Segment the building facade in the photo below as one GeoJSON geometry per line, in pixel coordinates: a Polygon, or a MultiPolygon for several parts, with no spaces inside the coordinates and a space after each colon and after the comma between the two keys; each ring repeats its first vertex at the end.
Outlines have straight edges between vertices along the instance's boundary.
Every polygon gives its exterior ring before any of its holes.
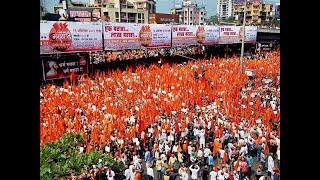
{"type": "Polygon", "coordinates": [[[229,17],[233,17],[234,15],[234,8],[235,0],[217,0],[217,11],[218,17],[220,21],[223,21],[229,18],[229,17]]]}
{"type": "Polygon", "coordinates": [[[176,7],[171,9],[171,13],[179,16],[179,24],[192,25],[203,25],[205,24],[205,20],[206,12],[204,4],[200,5],[195,2],[193,2],[190,0],[183,0],[182,5],[176,6],[176,7]]]}
{"type": "Polygon", "coordinates": [[[175,14],[170,14],[156,13],[152,13],[154,14],[149,14],[149,24],[178,24],[179,22],[179,16],[175,14]]]}
{"type": "Polygon", "coordinates": [[[148,23],[150,13],[155,13],[156,11],[156,2],[153,0],[95,0],[95,6],[102,6],[103,10],[103,15],[108,16],[110,22],[135,23],[148,23]]]}
{"type": "MultiPolygon", "coordinates": [[[[250,1],[246,3],[246,23],[250,25],[254,24],[258,24],[265,23],[271,21],[273,17],[272,13],[273,5],[270,3],[265,3],[261,0],[257,0],[255,1],[250,1]]],[[[235,20],[239,21],[238,22],[238,23],[242,23],[244,15],[244,3],[236,3],[235,5],[234,3],[234,8],[235,20]]]]}
{"type": "Polygon", "coordinates": [[[280,20],[280,3],[276,3],[274,9],[274,13],[273,13],[276,19],[279,20],[280,20]]]}

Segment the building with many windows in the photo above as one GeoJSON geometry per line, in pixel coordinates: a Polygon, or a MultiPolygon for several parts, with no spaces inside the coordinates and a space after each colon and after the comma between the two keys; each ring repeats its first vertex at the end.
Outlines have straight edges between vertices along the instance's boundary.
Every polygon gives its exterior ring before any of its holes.
{"type": "MultiPolygon", "coordinates": [[[[246,23],[249,24],[259,24],[268,22],[272,20],[273,16],[272,14],[273,4],[269,3],[266,3],[261,0],[253,0],[246,3],[246,23]]],[[[240,23],[242,23],[244,15],[244,4],[243,2],[239,2],[239,3],[234,4],[234,8],[235,20],[236,20],[240,23]]]]}
{"type": "Polygon", "coordinates": [[[175,7],[171,9],[171,13],[179,16],[179,24],[194,25],[202,25],[206,22],[205,21],[206,12],[205,7],[203,2],[202,5],[197,4],[196,2],[192,2],[191,0],[183,0],[181,5],[179,4],[175,6],[175,7]]]}
{"type": "Polygon", "coordinates": [[[230,17],[234,17],[234,6],[235,0],[217,0],[217,11],[218,17],[220,21],[223,21],[229,18],[230,17]]]}
{"type": "MultiPolygon", "coordinates": [[[[75,9],[75,8],[80,9],[86,10],[90,8],[99,9],[101,12],[101,16],[107,16],[108,21],[112,22],[133,23],[148,23],[149,19],[149,14],[156,12],[156,4],[155,0],[90,0],[88,4],[75,4],[72,0],[68,0],[68,8],[75,9]]],[[[63,7],[61,3],[57,6],[55,6],[55,9],[63,7]]]]}
{"type": "Polygon", "coordinates": [[[274,14],[273,12],[274,17],[278,20],[280,20],[280,3],[276,3],[274,7],[274,14]]]}
{"type": "Polygon", "coordinates": [[[118,22],[137,23],[148,23],[149,18],[149,14],[157,12],[156,11],[156,2],[153,0],[106,0],[102,3],[103,9],[103,13],[110,18],[110,22],[118,22]]]}

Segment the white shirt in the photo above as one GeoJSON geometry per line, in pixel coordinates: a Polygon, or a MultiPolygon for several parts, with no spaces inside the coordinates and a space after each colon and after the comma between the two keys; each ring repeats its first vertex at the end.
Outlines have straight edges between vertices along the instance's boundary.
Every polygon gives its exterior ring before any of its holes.
{"type": "Polygon", "coordinates": [[[109,146],[105,146],[105,151],[109,153],[110,151],[110,147],[109,146]]]}
{"type": "Polygon", "coordinates": [[[220,156],[220,158],[223,159],[225,151],[226,150],[221,149],[219,150],[220,156]]]}
{"type": "Polygon", "coordinates": [[[202,130],[197,134],[199,134],[200,140],[200,141],[203,140],[204,142],[205,138],[205,135],[204,137],[205,133],[204,130],[202,130]]]}
{"type": "Polygon", "coordinates": [[[197,153],[197,157],[203,157],[203,152],[200,148],[197,153]]]}
{"type": "Polygon", "coordinates": [[[131,173],[129,168],[125,170],[125,172],[126,180],[130,180],[131,174],[131,173]]]}
{"type": "Polygon", "coordinates": [[[208,157],[211,151],[209,148],[205,148],[204,153],[204,157],[208,157]]]}
{"type": "Polygon", "coordinates": [[[115,173],[111,170],[110,174],[109,176],[109,171],[106,172],[107,179],[110,180],[114,180],[115,173]]]}
{"type": "Polygon", "coordinates": [[[217,180],[225,180],[225,179],[224,175],[221,175],[221,174],[217,176],[217,180]]]}
{"type": "Polygon", "coordinates": [[[171,150],[169,146],[166,144],[165,147],[165,151],[166,153],[170,151],[171,150]]]}
{"type": "Polygon", "coordinates": [[[268,156],[268,171],[271,172],[273,171],[274,165],[274,161],[272,157],[270,156],[268,156]]]}
{"type": "Polygon", "coordinates": [[[192,146],[190,144],[188,147],[188,154],[191,154],[192,152],[192,146]]]}
{"type": "Polygon", "coordinates": [[[198,171],[200,170],[199,166],[197,169],[193,169],[193,165],[192,164],[192,169],[190,166],[191,175],[191,179],[198,179],[198,171]]]}
{"type": "Polygon", "coordinates": [[[172,149],[173,152],[177,152],[178,148],[177,144],[176,146],[175,144],[172,149]]]}
{"type": "Polygon", "coordinates": [[[153,177],[154,179],[154,173],[152,168],[148,167],[147,170],[147,175],[149,175],[153,177]]]}
{"type": "Polygon", "coordinates": [[[82,153],[84,152],[84,147],[79,147],[79,152],[82,153]]]}
{"type": "Polygon", "coordinates": [[[158,159],[159,155],[159,151],[156,151],[154,155],[155,159],[158,159]]]}
{"type": "Polygon", "coordinates": [[[280,150],[277,150],[276,154],[277,152],[277,159],[280,160],[280,150]]]}
{"type": "Polygon", "coordinates": [[[239,151],[240,155],[242,153],[247,154],[248,152],[248,148],[246,144],[245,146],[240,148],[240,153],[239,151]]]}
{"type": "Polygon", "coordinates": [[[181,180],[188,180],[188,176],[187,169],[185,168],[180,167],[178,172],[179,174],[180,176],[181,174],[181,180]]]}
{"type": "Polygon", "coordinates": [[[213,171],[211,171],[210,174],[210,180],[217,180],[217,172],[213,171]]]}

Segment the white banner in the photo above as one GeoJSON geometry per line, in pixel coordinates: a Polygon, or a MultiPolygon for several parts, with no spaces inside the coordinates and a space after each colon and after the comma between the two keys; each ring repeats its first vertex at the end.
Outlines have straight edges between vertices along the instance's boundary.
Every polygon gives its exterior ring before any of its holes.
{"type": "MultiPolygon", "coordinates": [[[[196,35],[198,26],[188,25],[173,25],[172,28],[172,47],[183,46],[196,45],[198,44],[196,35]]],[[[202,35],[198,33],[199,37],[198,36],[198,40],[202,41],[203,40],[203,36],[202,35]]]]}
{"type": "Polygon", "coordinates": [[[217,26],[199,26],[198,29],[201,32],[201,29],[204,29],[205,38],[204,39],[201,43],[201,41],[199,41],[199,33],[198,33],[199,31],[197,31],[197,35],[198,43],[200,44],[207,45],[211,45],[218,44],[219,42],[219,27],[217,26]]]}
{"type": "Polygon", "coordinates": [[[102,23],[98,22],[66,22],[60,21],[62,22],[48,21],[40,21],[40,53],[43,54],[59,53],[68,52],[75,52],[98,51],[103,51],[102,36],[102,23]]]}
{"type": "Polygon", "coordinates": [[[152,24],[144,25],[146,24],[118,23],[104,23],[103,27],[104,39],[104,44],[105,50],[110,50],[133,49],[152,48],[157,47],[170,47],[171,43],[171,26],[167,24],[152,24]]]}
{"type": "Polygon", "coordinates": [[[257,34],[258,28],[255,26],[246,26],[245,29],[245,43],[255,43],[257,38],[257,34]]]}
{"type": "Polygon", "coordinates": [[[220,33],[219,40],[219,44],[227,44],[240,43],[242,38],[242,33],[243,27],[241,26],[220,26],[220,33]]]}

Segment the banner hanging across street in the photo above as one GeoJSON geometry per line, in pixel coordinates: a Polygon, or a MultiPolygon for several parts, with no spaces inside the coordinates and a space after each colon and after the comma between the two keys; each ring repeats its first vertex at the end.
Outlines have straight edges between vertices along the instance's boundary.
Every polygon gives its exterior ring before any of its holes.
{"type": "Polygon", "coordinates": [[[102,36],[102,23],[98,22],[68,22],[60,21],[62,22],[48,21],[41,21],[40,24],[40,54],[47,54],[60,53],[69,52],[67,53],[76,52],[99,51],[103,51],[102,36]]]}
{"type": "Polygon", "coordinates": [[[104,50],[135,49],[152,48],[161,47],[171,47],[171,26],[167,24],[150,24],[114,23],[104,23],[103,27],[104,39],[104,50]]]}

